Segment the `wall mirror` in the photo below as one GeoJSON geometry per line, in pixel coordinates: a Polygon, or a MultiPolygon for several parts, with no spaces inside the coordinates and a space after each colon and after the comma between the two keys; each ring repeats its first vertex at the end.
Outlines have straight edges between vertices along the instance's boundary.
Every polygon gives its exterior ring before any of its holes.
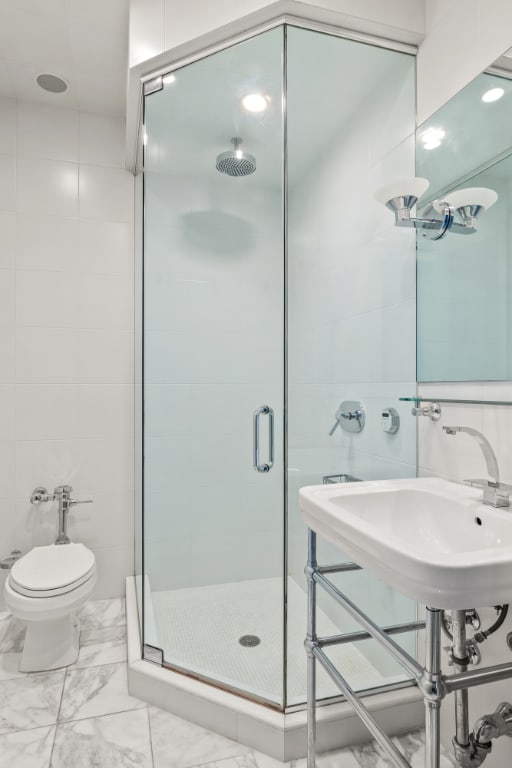
{"type": "Polygon", "coordinates": [[[490,68],[476,78],[416,130],[416,176],[427,178],[431,185],[416,206],[422,216],[430,210],[434,201],[455,201],[455,220],[461,221],[456,208],[461,201],[466,203],[462,190],[476,188],[492,190],[497,194],[496,203],[486,206],[494,198],[487,192],[469,193],[482,201],[483,208],[475,221],[475,231],[467,234],[449,232],[441,240],[433,240],[419,229],[417,233],[417,377],[419,382],[440,381],[512,380],[512,48],[490,68]]]}

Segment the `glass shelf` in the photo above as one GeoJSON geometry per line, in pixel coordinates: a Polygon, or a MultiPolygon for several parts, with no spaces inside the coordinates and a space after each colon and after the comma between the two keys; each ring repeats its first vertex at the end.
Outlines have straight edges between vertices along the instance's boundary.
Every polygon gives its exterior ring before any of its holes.
{"type": "Polygon", "coordinates": [[[491,405],[494,406],[512,406],[512,401],[498,401],[470,399],[440,398],[434,396],[430,397],[424,397],[417,396],[413,397],[400,397],[399,400],[405,402],[413,402],[417,404],[421,402],[460,404],[491,405]]]}

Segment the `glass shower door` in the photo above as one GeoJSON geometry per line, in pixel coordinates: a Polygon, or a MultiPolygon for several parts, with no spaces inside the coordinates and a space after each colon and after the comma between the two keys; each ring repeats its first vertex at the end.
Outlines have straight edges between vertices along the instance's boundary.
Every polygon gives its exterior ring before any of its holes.
{"type": "Polygon", "coordinates": [[[144,643],[161,649],[166,664],[277,704],[283,705],[283,317],[284,313],[283,180],[283,30],[276,29],[190,64],[163,78],[163,89],[145,97],[144,381],[144,643]],[[262,111],[248,111],[241,100],[250,93],[263,95],[262,111]]]}
{"type": "MultiPolygon", "coordinates": [[[[307,552],[307,536],[298,505],[298,488],[350,476],[365,480],[416,476],[416,424],[407,405],[398,401],[403,391],[415,391],[415,233],[400,231],[390,225],[374,199],[374,190],[392,178],[414,176],[415,62],[411,55],[291,26],[287,28],[288,266],[287,322],[288,364],[288,540],[287,705],[303,703],[307,694],[303,642],[307,588],[303,573],[307,552]],[[341,401],[360,401],[366,412],[366,424],[361,434],[332,428],[341,401]],[[382,410],[393,406],[400,414],[400,430],[392,436],[381,429],[382,410]]],[[[373,640],[329,648],[331,659],[358,692],[396,684],[406,679],[401,668],[373,640]]],[[[365,571],[333,575],[331,580],[380,625],[408,622],[416,618],[416,605],[365,571]]],[[[360,627],[328,596],[319,591],[318,632],[326,636],[353,631],[360,627]]],[[[321,564],[343,561],[343,554],[319,539],[318,558],[321,564]]],[[[324,671],[319,671],[317,692],[322,699],[339,693],[324,671]]],[[[415,653],[415,637],[411,634],[398,638],[410,652],[415,653]]]]}

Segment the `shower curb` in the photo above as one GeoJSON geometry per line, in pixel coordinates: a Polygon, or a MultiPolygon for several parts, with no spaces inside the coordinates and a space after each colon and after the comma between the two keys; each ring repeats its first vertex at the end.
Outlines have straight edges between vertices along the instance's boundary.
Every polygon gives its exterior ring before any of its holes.
{"type": "MultiPolygon", "coordinates": [[[[306,710],[282,713],[215,687],[143,660],[140,639],[135,576],[126,579],[126,599],[128,650],[128,684],[130,694],[203,727],[284,762],[305,757],[307,751],[306,710]]],[[[415,686],[366,696],[366,705],[382,728],[390,735],[399,735],[423,727],[424,711],[423,699],[415,686]]],[[[319,752],[328,751],[369,741],[371,736],[346,702],[339,702],[319,707],[317,722],[317,743],[319,752]]]]}

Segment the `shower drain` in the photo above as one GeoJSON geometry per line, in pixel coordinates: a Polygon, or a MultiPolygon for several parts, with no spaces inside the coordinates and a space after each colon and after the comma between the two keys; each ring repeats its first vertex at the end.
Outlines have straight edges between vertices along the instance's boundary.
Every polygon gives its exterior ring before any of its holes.
{"type": "Polygon", "coordinates": [[[257,635],[245,635],[239,638],[239,644],[245,647],[254,647],[260,644],[261,640],[257,635]]]}

